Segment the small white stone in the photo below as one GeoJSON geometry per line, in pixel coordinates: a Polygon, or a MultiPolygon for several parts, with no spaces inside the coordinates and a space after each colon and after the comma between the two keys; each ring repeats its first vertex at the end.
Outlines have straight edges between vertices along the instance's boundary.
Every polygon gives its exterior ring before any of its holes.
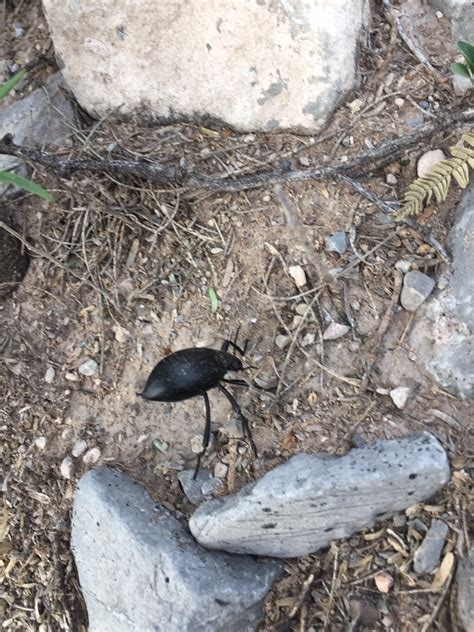
{"type": "Polygon", "coordinates": [[[408,273],[412,268],[412,265],[410,261],[404,260],[400,259],[402,260],[398,260],[395,264],[395,268],[404,274],[408,273]]]}
{"type": "Polygon", "coordinates": [[[337,339],[343,336],[350,331],[350,326],[334,322],[332,322],[326,329],[323,334],[323,340],[330,340],[337,339]]]}
{"type": "Polygon", "coordinates": [[[289,343],[290,341],[290,337],[285,335],[281,334],[277,335],[275,339],[275,343],[280,349],[284,349],[289,343]]]}
{"type": "Polygon", "coordinates": [[[99,459],[101,455],[101,452],[99,448],[95,447],[90,449],[84,454],[83,459],[84,463],[88,465],[91,465],[96,463],[99,459]]]}
{"type": "Polygon", "coordinates": [[[191,450],[194,454],[198,454],[202,451],[203,443],[203,439],[202,435],[197,435],[193,436],[190,442],[191,450]]]}
{"type": "Polygon", "coordinates": [[[395,105],[399,108],[403,107],[405,103],[404,99],[399,97],[395,99],[395,105]]]}
{"type": "Polygon", "coordinates": [[[63,460],[60,466],[60,470],[61,474],[64,478],[69,480],[71,477],[74,471],[74,464],[72,459],[70,456],[66,456],[63,460]]]}
{"type": "Polygon", "coordinates": [[[45,447],[47,442],[45,437],[43,436],[39,437],[35,440],[35,446],[39,449],[43,450],[45,447]]]}
{"type": "Polygon", "coordinates": [[[431,150],[423,154],[419,159],[417,165],[417,173],[418,177],[422,177],[430,173],[437,163],[445,159],[445,155],[443,151],[438,149],[439,150],[431,150]]]}
{"type": "Polygon", "coordinates": [[[45,373],[44,380],[47,384],[51,384],[53,381],[55,377],[55,372],[54,368],[50,367],[49,366],[45,373]]]}
{"type": "Polygon", "coordinates": [[[304,316],[308,310],[308,305],[305,303],[300,303],[297,305],[296,306],[294,311],[299,315],[302,316],[304,316]]]}
{"type": "Polygon", "coordinates": [[[220,479],[225,479],[227,475],[228,470],[228,466],[225,464],[219,461],[220,462],[217,462],[214,468],[214,477],[220,479]]]}
{"type": "Polygon", "coordinates": [[[298,288],[304,287],[306,284],[306,277],[305,273],[303,269],[300,265],[295,265],[293,266],[289,266],[288,271],[290,275],[293,279],[295,283],[298,288]]]}
{"type": "Polygon", "coordinates": [[[304,335],[304,336],[301,342],[302,346],[304,347],[309,346],[313,344],[315,340],[315,334],[309,332],[304,335]]]}
{"type": "Polygon", "coordinates": [[[72,449],[71,453],[73,457],[78,457],[82,455],[87,449],[87,442],[84,440],[81,440],[77,441],[72,449]]]}
{"type": "Polygon", "coordinates": [[[78,379],[77,375],[73,373],[69,372],[68,371],[65,375],[65,379],[69,381],[77,381],[78,379]]]}
{"type": "Polygon", "coordinates": [[[398,409],[402,410],[405,406],[411,393],[411,388],[404,386],[400,386],[395,388],[390,391],[390,396],[392,400],[398,409]]]}
{"type": "Polygon", "coordinates": [[[390,185],[396,185],[398,181],[395,175],[388,173],[386,176],[386,183],[390,185]]]}
{"type": "Polygon", "coordinates": [[[89,358],[79,366],[79,371],[82,375],[87,376],[91,376],[95,375],[98,371],[98,365],[96,361],[92,359],[89,358]]]}

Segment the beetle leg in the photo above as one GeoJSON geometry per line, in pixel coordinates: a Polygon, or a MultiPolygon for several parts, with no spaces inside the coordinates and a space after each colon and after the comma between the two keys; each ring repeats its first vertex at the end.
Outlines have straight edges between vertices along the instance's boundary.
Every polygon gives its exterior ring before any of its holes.
{"type": "Polygon", "coordinates": [[[230,347],[235,350],[239,352],[242,356],[245,354],[248,342],[248,338],[244,344],[244,348],[242,348],[232,341],[230,340],[224,340],[221,347],[221,351],[227,352],[227,351],[230,347]]]}
{"type": "Polygon", "coordinates": [[[201,458],[205,453],[210,441],[211,423],[211,415],[209,398],[206,392],[204,392],[203,396],[205,404],[205,412],[206,416],[205,427],[203,436],[202,449],[200,453],[198,454],[196,467],[193,476],[193,480],[197,480],[196,479],[200,466],[201,458]]]}
{"type": "Polygon", "coordinates": [[[250,385],[245,381],[244,380],[236,379],[229,379],[223,378],[222,381],[228,384],[229,384],[246,387],[249,388],[250,385]]]}
{"type": "Polygon", "coordinates": [[[222,391],[229,401],[235,413],[238,414],[241,420],[244,432],[244,434],[247,438],[251,446],[255,456],[258,457],[257,451],[251,432],[248,420],[246,418],[243,414],[240,407],[234,398],[229,392],[220,382],[217,386],[222,391]]]}

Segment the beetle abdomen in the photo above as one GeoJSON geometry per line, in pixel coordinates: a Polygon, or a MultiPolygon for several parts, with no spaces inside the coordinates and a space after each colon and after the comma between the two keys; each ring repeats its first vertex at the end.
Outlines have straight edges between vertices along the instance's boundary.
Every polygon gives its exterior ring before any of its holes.
{"type": "Polygon", "coordinates": [[[241,360],[229,353],[208,348],[191,348],[178,351],[163,358],[154,368],[148,379],[141,396],[145,399],[159,401],[180,401],[203,393],[211,388],[216,387],[228,371],[237,371],[243,368],[241,360]]]}

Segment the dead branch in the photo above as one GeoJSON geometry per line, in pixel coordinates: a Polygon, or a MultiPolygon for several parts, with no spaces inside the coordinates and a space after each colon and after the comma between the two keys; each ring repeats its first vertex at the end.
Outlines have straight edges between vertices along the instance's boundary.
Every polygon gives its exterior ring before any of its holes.
{"type": "Polygon", "coordinates": [[[305,170],[280,169],[241,177],[219,177],[196,173],[183,161],[176,165],[165,165],[147,160],[105,159],[67,159],[35,149],[19,146],[13,143],[10,135],[5,136],[0,142],[0,154],[10,155],[23,159],[29,160],[55,170],[58,175],[68,177],[78,171],[91,171],[97,173],[107,173],[135,175],[148,181],[169,185],[175,185],[200,188],[223,192],[233,192],[277,184],[336,178],[344,175],[354,178],[373,168],[380,168],[406,151],[435,133],[474,121],[474,106],[464,109],[456,108],[440,113],[436,119],[425,124],[412,134],[387,141],[369,150],[362,152],[350,160],[335,166],[320,166],[305,170]]]}

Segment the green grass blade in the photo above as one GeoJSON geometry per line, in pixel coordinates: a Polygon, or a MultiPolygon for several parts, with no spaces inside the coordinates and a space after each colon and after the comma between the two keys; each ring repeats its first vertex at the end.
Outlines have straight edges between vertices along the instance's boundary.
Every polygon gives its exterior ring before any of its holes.
{"type": "Polygon", "coordinates": [[[472,70],[474,70],[474,46],[462,41],[458,41],[458,47],[461,52],[465,58],[468,64],[468,67],[472,70]]]}
{"type": "Polygon", "coordinates": [[[0,85],[0,100],[2,100],[26,75],[26,69],[22,69],[7,81],[4,84],[0,85]]]}
{"type": "Polygon", "coordinates": [[[0,181],[5,182],[33,194],[43,198],[51,203],[54,199],[52,195],[38,184],[26,178],[11,172],[0,172],[0,181]]]}
{"type": "Polygon", "coordinates": [[[470,78],[470,76],[469,72],[467,68],[464,64],[457,62],[453,63],[452,63],[450,67],[453,73],[460,76],[468,78],[470,78]]]}
{"type": "Polygon", "coordinates": [[[211,311],[213,314],[217,312],[218,306],[218,298],[215,290],[211,287],[208,288],[208,293],[211,305],[211,311]]]}

